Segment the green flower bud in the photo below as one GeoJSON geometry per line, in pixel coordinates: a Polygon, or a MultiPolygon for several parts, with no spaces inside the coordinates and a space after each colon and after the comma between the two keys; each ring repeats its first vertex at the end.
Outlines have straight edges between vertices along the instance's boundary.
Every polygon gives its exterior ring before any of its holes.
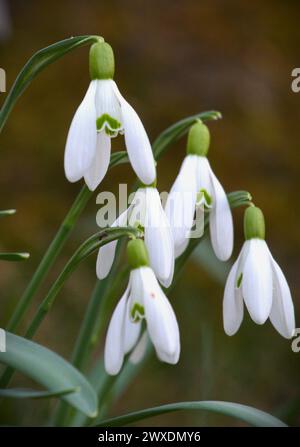
{"type": "Polygon", "coordinates": [[[147,249],[143,240],[141,239],[134,239],[130,241],[129,242],[127,246],[127,254],[128,262],[132,270],[133,269],[134,269],[145,266],[149,266],[149,258],[148,254],[147,249]]]}
{"type": "Polygon", "coordinates": [[[245,210],[244,217],[244,231],[245,239],[248,240],[254,238],[265,239],[265,225],[264,216],[260,208],[254,206],[250,206],[245,210]]]}
{"type": "Polygon", "coordinates": [[[209,148],[210,140],[210,135],[208,127],[200,120],[194,124],[190,129],[188,134],[187,147],[187,154],[191,155],[206,156],[209,148]]]}
{"type": "Polygon", "coordinates": [[[89,62],[90,76],[92,80],[97,79],[101,80],[109,79],[113,79],[115,69],[114,54],[112,48],[108,43],[99,41],[93,44],[90,49],[89,58],[89,62]]]}

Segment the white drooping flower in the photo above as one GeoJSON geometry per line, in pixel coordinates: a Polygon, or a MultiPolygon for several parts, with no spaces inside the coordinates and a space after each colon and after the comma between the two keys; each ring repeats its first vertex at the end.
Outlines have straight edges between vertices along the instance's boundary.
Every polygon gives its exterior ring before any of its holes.
{"type": "Polygon", "coordinates": [[[209,145],[209,132],[206,126],[201,122],[197,122],[189,131],[187,150],[187,155],[183,162],[179,173],[172,187],[166,203],[165,209],[172,228],[174,240],[176,258],[182,254],[188,244],[194,222],[194,217],[196,208],[200,203],[205,204],[210,211],[209,218],[209,223],[210,235],[212,246],[217,257],[223,261],[228,260],[232,253],[233,247],[233,223],[231,211],[227,197],[223,188],[219,181],[211,169],[210,164],[206,156],[209,145]]]}
{"type": "Polygon", "coordinates": [[[262,324],[269,318],[276,330],[285,338],[292,338],[295,328],[294,308],[290,290],[284,274],[272,255],[264,239],[265,235],[264,217],[260,209],[253,206],[246,209],[244,220],[245,242],[238,258],[232,267],[226,283],[223,304],[223,316],[224,328],[227,335],[234,335],[238,330],[243,319],[244,302],[253,321],[258,324],[262,324]]]}
{"type": "Polygon", "coordinates": [[[142,351],[144,350],[145,334],[141,335],[142,321],[146,323],[148,336],[153,344],[159,359],[170,364],[175,364],[179,361],[180,349],[180,343],[179,330],[175,314],[171,305],[160,287],[153,271],[149,266],[147,251],[143,241],[139,239],[130,241],[128,245],[128,258],[131,269],[128,287],[117,305],[110,321],[106,337],[104,354],[105,368],[108,374],[117,375],[122,367],[125,355],[131,351],[136,351],[133,363],[140,360],[139,345],[143,345],[142,351]]]}
{"type": "Polygon", "coordinates": [[[64,163],[66,176],[69,181],[75,182],[84,177],[86,183],[90,190],[95,190],[105,176],[109,166],[111,151],[111,138],[120,134],[124,134],[127,151],[130,162],[137,175],[144,184],[152,184],[156,177],[155,163],[150,143],[142,122],[132,107],[122,96],[113,80],[114,70],[114,58],[112,49],[107,43],[99,42],[91,46],[90,57],[90,66],[91,82],[84,98],[77,110],[72,121],[67,138],[64,163]]]}
{"type": "MultiPolygon", "coordinates": [[[[151,186],[139,188],[135,194],[130,206],[126,211],[122,213],[112,225],[113,227],[136,226],[142,226],[144,233],[144,239],[149,255],[150,261],[150,265],[156,276],[163,286],[169,287],[172,281],[174,272],[174,246],[172,233],[169,222],[165,214],[157,188],[151,186]]],[[[113,264],[117,242],[113,241],[105,245],[99,249],[96,266],[97,275],[99,279],[105,278],[108,274],[113,264]]]]}

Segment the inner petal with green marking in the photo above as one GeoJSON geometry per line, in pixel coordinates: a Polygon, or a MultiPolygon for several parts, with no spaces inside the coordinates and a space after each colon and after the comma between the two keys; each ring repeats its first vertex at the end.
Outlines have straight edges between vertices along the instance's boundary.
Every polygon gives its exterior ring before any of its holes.
{"type": "Polygon", "coordinates": [[[135,302],[131,308],[130,313],[130,317],[131,315],[132,322],[138,322],[145,317],[144,305],[143,307],[139,302],[135,302]]]}
{"type": "Polygon", "coordinates": [[[213,200],[210,194],[208,193],[206,189],[203,188],[199,190],[198,194],[197,192],[196,205],[199,206],[203,204],[204,204],[205,208],[211,209],[210,208],[212,207],[213,200]]]}
{"type": "Polygon", "coordinates": [[[104,113],[99,117],[97,118],[96,123],[97,131],[105,131],[108,136],[112,137],[116,137],[120,132],[121,134],[124,132],[123,127],[121,122],[113,117],[106,113],[104,113]]]}

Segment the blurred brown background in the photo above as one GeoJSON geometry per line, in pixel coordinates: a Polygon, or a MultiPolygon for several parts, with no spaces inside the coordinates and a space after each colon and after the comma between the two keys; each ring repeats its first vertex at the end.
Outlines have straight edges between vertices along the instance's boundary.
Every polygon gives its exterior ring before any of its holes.
{"type": "MultiPolygon", "coordinates": [[[[138,111],[152,140],[163,129],[177,120],[200,111],[213,109],[222,111],[224,120],[210,124],[212,136],[210,159],[215,172],[227,190],[245,189],[251,192],[257,205],[264,209],[267,226],[267,240],[275,257],[285,272],[292,290],[299,321],[299,249],[300,245],[299,214],[300,159],[299,154],[300,126],[300,95],[291,91],[291,70],[300,65],[300,10],[298,1],[199,1],[193,0],[113,1],[15,1],[7,2],[10,21],[0,43],[0,66],[6,70],[9,89],[25,61],[37,50],[72,35],[101,34],[114,47],[116,59],[116,80],[121,91],[138,111]]],[[[213,275],[199,264],[196,255],[189,263],[172,296],[181,329],[182,353],[179,365],[172,367],[152,361],[110,411],[114,414],[175,401],[208,399],[227,400],[248,404],[284,417],[290,424],[299,425],[300,401],[300,355],[292,352],[290,342],[281,338],[269,323],[258,327],[247,316],[238,334],[232,338],[225,336],[222,326],[222,303],[224,266],[216,264],[213,275]]],[[[1,209],[17,207],[18,215],[1,220],[1,249],[31,252],[31,260],[21,264],[1,263],[0,279],[1,299],[0,325],[5,326],[13,308],[81,185],[67,183],[63,170],[64,145],[70,121],[88,85],[88,48],[81,48],[53,64],[36,79],[17,104],[1,136],[1,209]]],[[[53,309],[35,339],[64,356],[69,356],[95,281],[94,257],[90,257],[66,284],[53,309]]],[[[97,207],[93,198],[64,251],[37,296],[32,311],[36,307],[70,255],[84,238],[96,230],[95,218],[97,207]]],[[[43,402],[6,401],[1,404],[1,423],[32,425],[44,423],[47,410],[43,402]]],[[[215,415],[184,412],[148,420],[148,425],[239,425],[237,421],[215,415]]],[[[185,140],[181,140],[160,160],[158,167],[159,190],[169,190],[184,155],[185,140]]],[[[127,166],[113,169],[100,187],[117,191],[117,184],[134,180],[132,170],[127,166]]],[[[242,242],[242,211],[234,211],[236,237],[235,256],[242,242]]],[[[113,144],[118,151],[124,144],[119,137],[113,144]]],[[[28,383],[16,376],[15,387],[28,383]]],[[[3,92],[0,98],[1,104],[6,96],[3,92]]],[[[102,355],[99,345],[97,355],[102,355]]]]}

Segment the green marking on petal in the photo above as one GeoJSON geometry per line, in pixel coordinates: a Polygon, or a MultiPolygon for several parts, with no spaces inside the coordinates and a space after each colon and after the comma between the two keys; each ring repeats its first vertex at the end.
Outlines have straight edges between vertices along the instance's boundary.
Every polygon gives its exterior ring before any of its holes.
{"type": "Polygon", "coordinates": [[[109,136],[114,137],[118,135],[118,134],[122,129],[122,124],[116,119],[105,113],[101,115],[101,116],[97,118],[96,123],[97,130],[100,131],[105,130],[105,131],[109,136]]]}
{"type": "Polygon", "coordinates": [[[141,222],[137,221],[136,220],[133,226],[133,227],[137,229],[142,233],[140,234],[144,234],[144,231],[145,229],[141,222]]]}
{"type": "Polygon", "coordinates": [[[236,287],[239,288],[240,288],[242,281],[243,277],[243,273],[241,272],[237,280],[236,287]]]}
{"type": "Polygon", "coordinates": [[[196,201],[197,205],[201,205],[203,202],[206,208],[211,208],[212,206],[213,200],[211,196],[207,191],[205,188],[201,189],[200,190],[197,194],[197,196],[196,201]]]}
{"type": "Polygon", "coordinates": [[[131,309],[130,314],[131,317],[133,322],[138,322],[142,319],[144,318],[145,314],[144,307],[140,304],[136,302],[135,302],[131,309]]]}

